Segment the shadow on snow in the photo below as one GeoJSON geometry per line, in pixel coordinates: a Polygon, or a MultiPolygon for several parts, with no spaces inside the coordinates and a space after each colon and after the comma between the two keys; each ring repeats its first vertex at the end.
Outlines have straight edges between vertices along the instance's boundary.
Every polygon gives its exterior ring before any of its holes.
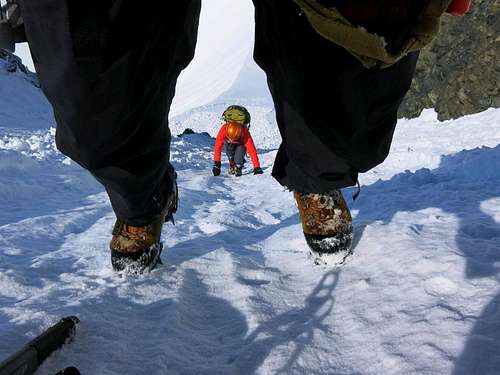
{"type": "MultiPolygon", "coordinates": [[[[481,203],[487,200],[500,197],[500,146],[493,148],[484,147],[479,149],[461,151],[456,154],[444,156],[438,168],[431,170],[424,168],[413,173],[407,172],[396,175],[389,181],[379,181],[364,188],[353,208],[359,210],[354,226],[359,228],[355,233],[354,247],[362,236],[365,227],[375,222],[389,223],[396,214],[402,211],[413,212],[429,208],[438,208],[455,216],[459,222],[456,237],[456,245],[465,261],[465,278],[470,279],[498,277],[500,257],[500,224],[481,209],[481,203]]],[[[455,363],[454,375],[494,374],[500,367],[500,294],[497,294],[478,317],[465,345],[464,350],[455,363]]]]}

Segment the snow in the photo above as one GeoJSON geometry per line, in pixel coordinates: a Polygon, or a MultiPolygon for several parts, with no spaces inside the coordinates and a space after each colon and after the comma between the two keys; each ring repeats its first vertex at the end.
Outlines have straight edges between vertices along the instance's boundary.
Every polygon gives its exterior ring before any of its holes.
{"type": "Polygon", "coordinates": [[[16,44],[16,47],[15,54],[22,59],[23,63],[27,66],[30,71],[35,72],[35,68],[34,63],[32,59],[28,44],[29,43],[18,43],[20,44],[16,44]]]}
{"type": "MultiPolygon", "coordinates": [[[[108,244],[114,217],[105,192],[86,172],[55,150],[52,111],[38,89],[19,72],[7,73],[0,59],[0,275],[0,362],[63,316],[76,315],[81,319],[75,340],[49,357],[36,374],[52,374],[72,364],[86,374],[399,374],[500,375],[500,108],[440,123],[433,110],[427,110],[417,119],[399,121],[389,159],[361,177],[361,195],[352,202],[353,188],[343,190],[354,217],[354,254],[343,267],[314,266],[309,258],[293,197],[269,176],[279,141],[272,106],[263,76],[249,58],[249,49],[236,60],[231,80],[214,73],[199,89],[199,98],[186,102],[190,86],[178,87],[178,113],[171,116],[172,134],[180,134],[186,127],[215,136],[223,108],[236,102],[248,106],[253,118],[251,130],[258,147],[264,174],[229,177],[224,159],[222,177],[211,176],[213,138],[198,134],[172,138],[172,160],[178,171],[181,200],[175,226],[165,225],[163,265],[151,273],[137,277],[118,275],[110,270],[108,244]]],[[[245,27],[230,37],[251,42],[245,27]]],[[[191,72],[191,86],[210,69],[191,72]]],[[[215,5],[204,11],[225,11],[215,5]]]]}
{"type": "Polygon", "coordinates": [[[0,56],[0,128],[6,127],[11,128],[33,130],[55,125],[51,109],[47,101],[41,91],[34,82],[31,74],[27,74],[16,68],[16,72],[9,72],[8,67],[14,65],[11,61],[8,63],[0,56]]]}
{"type": "Polygon", "coordinates": [[[236,1],[230,0],[210,0],[210,2],[203,0],[198,33],[198,40],[194,60],[180,75],[176,90],[177,94],[172,104],[170,115],[175,116],[191,108],[198,107],[217,99],[220,95],[229,90],[238,76],[248,56],[251,52],[253,43],[252,37],[254,24],[253,17],[253,8],[251,0],[236,1]]]}

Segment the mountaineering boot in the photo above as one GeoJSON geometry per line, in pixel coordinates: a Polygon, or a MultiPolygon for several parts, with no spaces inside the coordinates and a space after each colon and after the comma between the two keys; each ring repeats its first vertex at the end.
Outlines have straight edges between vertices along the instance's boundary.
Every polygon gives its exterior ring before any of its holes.
{"type": "Polygon", "coordinates": [[[340,190],[336,189],[326,193],[305,193],[293,192],[298,206],[301,221],[305,238],[315,262],[317,264],[341,265],[352,252],[351,247],[353,235],[352,232],[352,218],[349,210],[340,190]]]}
{"type": "Polygon", "coordinates": [[[236,164],[234,160],[229,160],[229,167],[230,165],[229,172],[227,172],[231,175],[235,175],[236,173],[236,168],[237,170],[236,164]]]}
{"type": "Polygon", "coordinates": [[[235,166],[234,173],[235,176],[238,177],[242,176],[242,167],[240,166],[235,166]]]}
{"type": "Polygon", "coordinates": [[[160,239],[163,223],[167,221],[173,221],[173,214],[177,211],[178,197],[177,185],[174,179],[174,184],[173,189],[168,198],[164,209],[147,225],[139,227],[131,226],[117,219],[113,229],[113,236],[110,243],[111,253],[111,262],[114,271],[124,271],[135,274],[140,274],[151,270],[161,261],[160,257],[162,249],[162,245],[160,239]]]}

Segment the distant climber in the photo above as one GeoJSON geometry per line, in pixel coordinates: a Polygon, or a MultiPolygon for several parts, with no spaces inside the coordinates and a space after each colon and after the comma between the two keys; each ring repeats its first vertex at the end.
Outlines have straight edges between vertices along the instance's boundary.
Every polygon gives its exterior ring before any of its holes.
{"type": "Polygon", "coordinates": [[[249,130],[250,119],[250,115],[246,108],[234,105],[227,108],[223,114],[224,123],[219,130],[215,143],[214,152],[214,161],[213,172],[214,176],[219,176],[221,172],[221,154],[223,146],[229,161],[229,173],[238,177],[242,175],[242,169],[245,162],[245,154],[248,152],[254,168],[253,171],[254,174],[262,174],[263,170],[261,169],[260,164],[255,146],[249,130]]]}

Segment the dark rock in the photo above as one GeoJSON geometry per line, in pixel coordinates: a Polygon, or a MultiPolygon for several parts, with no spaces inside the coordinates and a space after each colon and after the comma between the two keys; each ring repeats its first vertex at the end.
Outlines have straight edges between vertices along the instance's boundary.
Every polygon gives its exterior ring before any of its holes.
{"type": "Polygon", "coordinates": [[[23,77],[32,84],[38,88],[40,88],[39,82],[36,74],[32,72],[23,64],[21,59],[17,56],[3,49],[0,49],[0,69],[2,69],[9,73],[13,73],[20,72],[23,77]]]}
{"type": "Polygon", "coordinates": [[[455,118],[468,114],[479,112],[491,107],[500,107],[500,0],[473,0],[470,13],[463,17],[444,16],[441,32],[432,45],[422,51],[413,84],[400,109],[400,117],[417,117],[424,108],[435,108],[440,120],[455,118]]]}
{"type": "Polygon", "coordinates": [[[181,137],[185,135],[191,135],[196,134],[204,136],[211,138],[212,138],[208,132],[205,132],[197,133],[191,129],[190,128],[186,128],[183,132],[183,133],[177,135],[177,137],[181,137]]]}
{"type": "Polygon", "coordinates": [[[177,137],[181,137],[185,135],[194,134],[196,133],[192,130],[193,129],[187,128],[183,131],[183,133],[177,135],[177,137]]]}

